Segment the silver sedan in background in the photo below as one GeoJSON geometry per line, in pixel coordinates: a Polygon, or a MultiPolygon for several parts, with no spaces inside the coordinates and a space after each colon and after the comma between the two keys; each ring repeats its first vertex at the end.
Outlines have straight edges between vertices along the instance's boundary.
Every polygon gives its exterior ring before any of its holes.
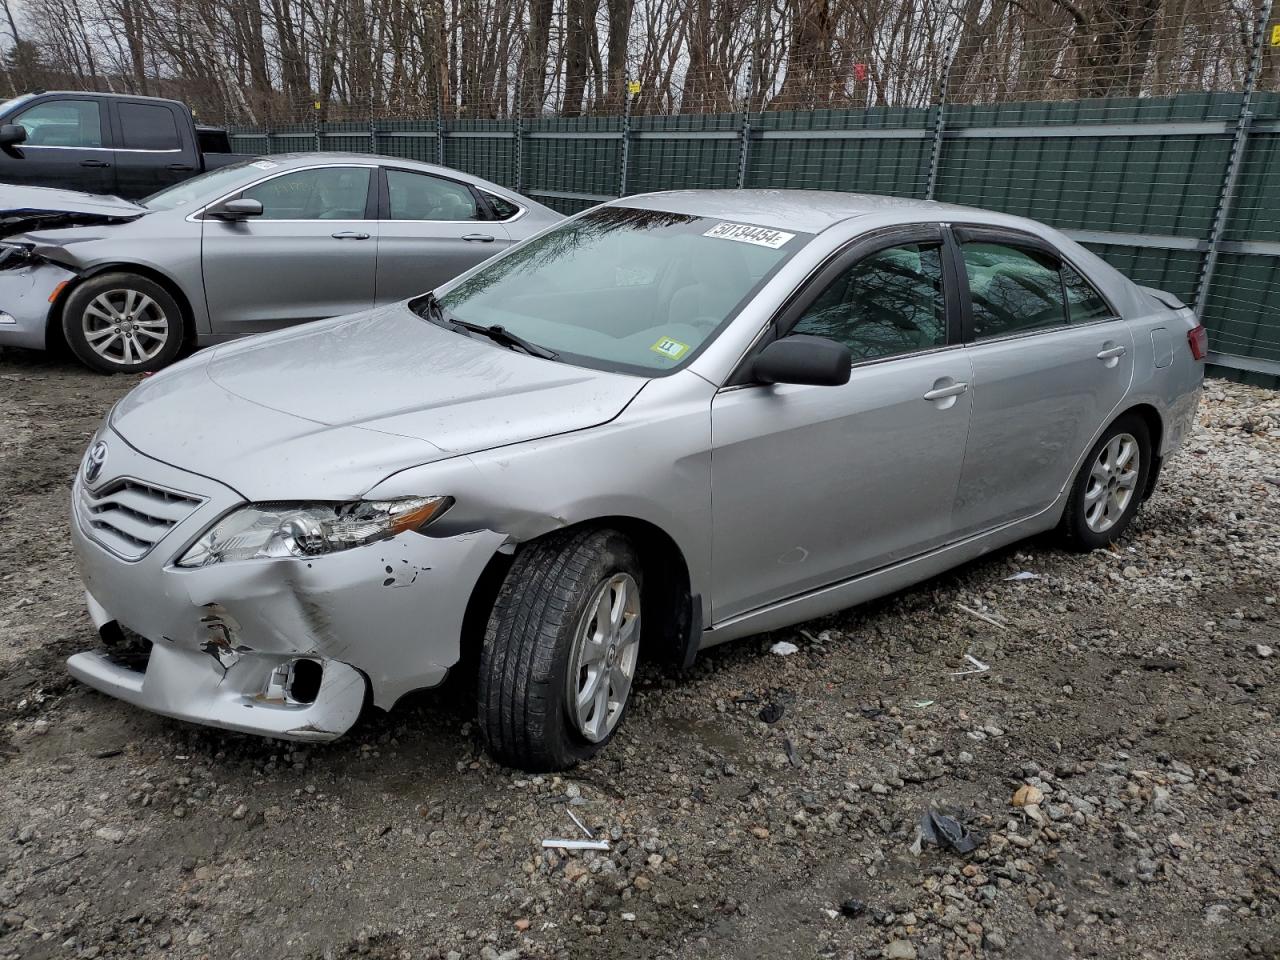
{"type": "Polygon", "coordinates": [[[266,157],[219,169],[135,202],[47,188],[0,185],[0,345],[44,348],[60,336],[89,367],[106,372],[147,372],[166,366],[188,348],[386,304],[430,290],[510,245],[562,219],[556,212],[497,185],[454,170],[406,160],[365,155],[301,154],[266,157]]]}
{"type": "Polygon", "coordinates": [[[350,727],[367,701],[388,710],[408,691],[433,686],[476,653],[478,725],[494,757],[524,769],[561,769],[601,749],[623,721],[639,655],[686,665],[709,645],[801,622],[906,586],[1022,538],[1055,528],[1070,546],[1094,549],[1120,537],[1194,421],[1207,344],[1193,313],[1167,294],[1142,289],[1061,233],[1025,219],[963,207],[849,194],[757,191],[690,191],[630,197],[588,210],[418,299],[206,351],[136,386],[95,434],[73,488],[73,537],[93,621],[112,646],[72,656],[69,669],[84,682],[139,706],[192,721],[293,739],[330,740],[350,727]]]}

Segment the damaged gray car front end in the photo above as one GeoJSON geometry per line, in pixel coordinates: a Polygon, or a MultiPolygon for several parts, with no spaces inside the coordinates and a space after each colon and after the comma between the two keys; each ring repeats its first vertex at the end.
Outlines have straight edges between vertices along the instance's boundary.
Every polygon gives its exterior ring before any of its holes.
{"type": "MultiPolygon", "coordinates": [[[[63,289],[80,275],[81,265],[73,252],[56,237],[46,237],[42,231],[79,227],[98,227],[130,222],[144,215],[146,209],[113,197],[102,197],[56,189],[6,186],[0,208],[0,345],[46,350],[50,316],[63,289]]],[[[63,235],[72,242],[82,239],[75,233],[63,235]]]]}

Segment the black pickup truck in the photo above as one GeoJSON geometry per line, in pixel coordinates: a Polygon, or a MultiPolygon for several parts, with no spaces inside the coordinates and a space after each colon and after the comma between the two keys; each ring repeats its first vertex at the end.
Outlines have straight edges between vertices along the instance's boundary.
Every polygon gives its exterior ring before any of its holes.
{"type": "Polygon", "coordinates": [[[226,131],[197,126],[188,107],[174,100],[127,95],[60,91],[29,93],[0,104],[0,195],[6,183],[65,188],[132,199],[147,196],[173,183],[249,157],[231,154],[226,131]]]}

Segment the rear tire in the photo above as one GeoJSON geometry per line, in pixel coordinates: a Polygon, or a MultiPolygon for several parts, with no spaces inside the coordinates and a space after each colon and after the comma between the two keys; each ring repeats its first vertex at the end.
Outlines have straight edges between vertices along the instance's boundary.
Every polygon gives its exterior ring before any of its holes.
{"type": "Polygon", "coordinates": [[[75,287],[67,297],[62,310],[62,327],[67,344],[78,359],[91,368],[104,373],[144,373],[159,370],[175,360],[182,349],[185,336],[184,318],[178,302],[164,287],[149,278],[125,272],[112,272],[90,278],[75,287]]]}
{"type": "Polygon", "coordinates": [[[1058,529],[1059,535],[1069,549],[1087,551],[1105,547],[1120,537],[1132,521],[1143,499],[1153,461],[1150,434],[1146,422],[1137,414],[1125,414],[1112,423],[1104,432],[1082,463],[1071,489],[1067,505],[1058,529]]]}
{"type": "Polygon", "coordinates": [[[477,697],[478,725],[491,756],[503,764],[531,772],[561,771],[597,753],[609,742],[624,718],[636,666],[640,637],[640,600],[643,583],[637,552],[624,536],[610,529],[588,529],[534,541],[517,555],[504,581],[490,616],[482,646],[477,697]]]}

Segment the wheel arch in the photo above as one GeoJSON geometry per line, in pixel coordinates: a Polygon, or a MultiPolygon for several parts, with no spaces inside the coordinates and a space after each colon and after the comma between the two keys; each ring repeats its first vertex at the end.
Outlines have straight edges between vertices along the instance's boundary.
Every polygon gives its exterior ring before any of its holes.
{"type": "Polygon", "coordinates": [[[512,550],[500,550],[494,554],[473,587],[464,616],[460,652],[462,658],[468,659],[476,655],[497,594],[517,552],[550,536],[559,536],[586,528],[617,530],[637,548],[645,580],[642,613],[643,630],[642,656],[683,667],[692,659],[702,632],[702,598],[693,594],[688,562],[674,537],[651,521],[627,515],[604,515],[579,520],[523,541],[512,550]]]}
{"type": "Polygon", "coordinates": [[[88,280],[112,272],[132,273],[145,278],[163,287],[176,301],[182,314],[184,341],[184,352],[195,344],[197,336],[195,313],[190,299],[177,281],[166,273],[149,265],[126,261],[115,261],[92,266],[79,272],[75,280],[68,284],[59,294],[51,308],[46,323],[46,343],[66,345],[63,330],[63,312],[65,304],[75,289],[88,280]]]}
{"type": "Polygon", "coordinates": [[[1159,478],[1163,459],[1161,453],[1164,430],[1164,422],[1159,410],[1151,403],[1141,402],[1127,408],[1115,417],[1112,422],[1126,415],[1136,415],[1142,419],[1148,430],[1151,446],[1151,455],[1152,463],[1147,476],[1144,488],[1141,492],[1142,500],[1148,499],[1154,491],[1159,478]]]}

